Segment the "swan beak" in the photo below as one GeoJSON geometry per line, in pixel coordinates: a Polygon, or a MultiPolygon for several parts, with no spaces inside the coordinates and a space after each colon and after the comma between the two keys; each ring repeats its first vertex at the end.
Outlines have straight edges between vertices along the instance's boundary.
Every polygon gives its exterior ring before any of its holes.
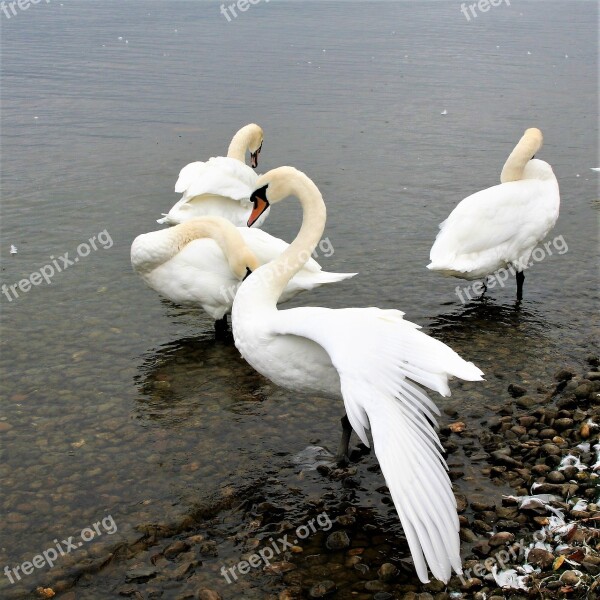
{"type": "Polygon", "coordinates": [[[255,169],[258,165],[258,158],[260,154],[262,147],[262,142],[261,144],[255,152],[251,152],[251,167],[255,169]]]}
{"type": "Polygon", "coordinates": [[[253,202],[253,209],[248,219],[247,226],[250,227],[256,222],[269,206],[269,202],[266,198],[261,196],[261,194],[266,195],[266,187],[254,191],[251,197],[251,201],[253,202]]]}
{"type": "Polygon", "coordinates": [[[246,269],[246,273],[242,281],[244,281],[252,274],[252,270],[248,267],[246,269]]]}

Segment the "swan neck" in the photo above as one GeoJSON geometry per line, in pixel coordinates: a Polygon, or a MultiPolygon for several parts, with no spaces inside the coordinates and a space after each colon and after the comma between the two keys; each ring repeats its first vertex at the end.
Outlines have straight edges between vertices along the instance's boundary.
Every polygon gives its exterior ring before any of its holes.
{"type": "Polygon", "coordinates": [[[243,128],[235,134],[230,143],[227,153],[227,157],[236,159],[245,164],[245,159],[246,153],[249,148],[251,141],[250,139],[251,135],[247,128],[243,128]]]}
{"type": "Polygon", "coordinates": [[[501,173],[501,183],[505,183],[513,181],[523,180],[524,170],[527,164],[541,147],[541,136],[526,133],[517,144],[509,156],[505,163],[501,173]]]}
{"type": "Polygon", "coordinates": [[[321,237],[324,230],[326,219],[326,209],[322,196],[317,187],[311,180],[297,180],[292,193],[298,198],[303,210],[303,216],[302,225],[295,239],[285,251],[276,259],[260,269],[267,294],[274,306],[292,277],[300,270],[310,258],[321,237]]]}
{"type": "Polygon", "coordinates": [[[194,219],[168,229],[164,231],[171,235],[172,241],[171,248],[172,254],[171,258],[181,251],[186,245],[197,239],[210,238],[218,245],[226,258],[232,271],[239,277],[243,277],[247,263],[253,265],[258,265],[257,260],[246,245],[238,229],[225,219],[214,217],[205,217],[194,219]]]}

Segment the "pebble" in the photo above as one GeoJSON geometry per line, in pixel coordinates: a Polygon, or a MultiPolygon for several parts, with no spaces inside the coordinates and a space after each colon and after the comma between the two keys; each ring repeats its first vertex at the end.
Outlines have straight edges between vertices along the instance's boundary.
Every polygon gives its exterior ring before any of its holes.
{"type": "Polygon", "coordinates": [[[579,583],[580,577],[576,572],[572,570],[568,570],[563,573],[560,578],[560,581],[567,585],[571,586],[575,586],[579,583]]]}
{"type": "Polygon", "coordinates": [[[336,585],[333,581],[329,580],[325,580],[316,584],[310,589],[309,594],[309,598],[322,598],[329,594],[333,593],[336,589],[336,585]]]}
{"type": "Polygon", "coordinates": [[[378,571],[378,575],[381,580],[385,582],[388,582],[394,579],[398,572],[396,566],[390,563],[383,563],[378,571]]]}
{"type": "Polygon", "coordinates": [[[540,548],[533,548],[529,553],[527,559],[530,564],[541,567],[543,569],[550,567],[553,563],[554,559],[554,555],[550,552],[544,549],[540,548]]]}
{"type": "Polygon", "coordinates": [[[492,547],[494,547],[502,545],[506,545],[513,542],[515,540],[515,536],[513,533],[502,531],[495,534],[488,540],[488,544],[492,547]]]}
{"type": "Polygon", "coordinates": [[[327,538],[326,543],[326,547],[331,550],[342,550],[348,548],[350,545],[350,540],[347,533],[344,531],[337,531],[330,534],[327,538]]]}

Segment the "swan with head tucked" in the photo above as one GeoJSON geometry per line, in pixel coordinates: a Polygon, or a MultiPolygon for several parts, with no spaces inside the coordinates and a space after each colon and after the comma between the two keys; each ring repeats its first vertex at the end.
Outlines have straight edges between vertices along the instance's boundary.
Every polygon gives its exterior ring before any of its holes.
{"type": "MultiPolygon", "coordinates": [[[[287,249],[288,243],[259,229],[238,228],[222,217],[200,217],[172,227],[139,235],[133,242],[131,249],[131,262],[135,272],[153,289],[176,304],[199,306],[217,321],[216,328],[220,333],[226,326],[226,316],[230,311],[237,288],[247,273],[274,259],[287,249]]],[[[311,258],[304,267],[287,285],[281,297],[282,302],[289,300],[300,292],[352,277],[355,273],[334,273],[323,271],[318,263],[311,258]]]]}
{"type": "MultiPolygon", "coordinates": [[[[191,218],[202,216],[219,216],[227,219],[237,226],[245,226],[252,207],[248,201],[258,176],[253,169],[257,167],[258,159],[263,144],[263,129],[255,124],[249,124],[239,130],[231,140],[226,157],[214,157],[205,162],[200,161],[188,164],[181,171],[175,186],[175,192],[182,193],[182,197],[158,223],[172,225],[181,223],[191,218]],[[251,167],[245,164],[246,151],[250,151],[251,167]]],[[[266,212],[256,225],[261,226],[267,216],[266,212]]]]}
{"type": "Polygon", "coordinates": [[[259,372],[277,384],[292,390],[317,393],[343,399],[348,422],[364,444],[369,445],[367,430],[371,430],[375,452],[407,537],[417,573],[422,582],[428,581],[427,564],[436,578],[447,582],[453,569],[461,573],[459,527],[456,505],[438,437],[432,425],[439,411],[419,386],[430,388],[445,396],[450,394],[448,380],[452,375],[467,380],[481,380],[482,372],[447,346],[419,331],[419,326],[404,320],[401,311],[372,308],[329,309],[320,307],[304,307],[278,311],[276,304],[288,282],[300,269],[320,239],[326,220],[325,204],[317,187],[305,174],[291,167],[280,167],[260,177],[252,197],[254,206],[249,225],[269,206],[289,196],[297,196],[303,208],[303,221],[298,235],[283,254],[273,261],[258,268],[239,287],[232,309],[232,328],[236,345],[243,357],[259,372]]]}
{"type": "Polygon", "coordinates": [[[553,229],[559,214],[560,200],[558,182],[549,163],[533,158],[543,144],[542,132],[536,128],[529,128],[524,134],[508,158],[502,170],[500,184],[480,191],[462,200],[440,226],[440,230],[430,252],[430,263],[427,267],[442,274],[471,280],[484,278],[501,269],[511,267],[516,271],[517,287],[517,298],[521,300],[524,277],[523,270],[529,266],[529,260],[535,247],[553,229]]]}

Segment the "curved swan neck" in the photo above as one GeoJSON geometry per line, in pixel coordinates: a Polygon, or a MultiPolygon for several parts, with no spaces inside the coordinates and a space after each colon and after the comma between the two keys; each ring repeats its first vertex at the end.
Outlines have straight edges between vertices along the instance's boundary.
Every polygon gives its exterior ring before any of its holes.
{"type": "Polygon", "coordinates": [[[259,129],[257,125],[250,124],[240,129],[233,137],[228,148],[227,157],[236,159],[241,162],[245,163],[246,152],[250,149],[254,138],[257,137],[259,129]]]}
{"type": "Polygon", "coordinates": [[[523,172],[528,162],[542,146],[543,138],[541,131],[535,128],[529,128],[519,141],[509,156],[505,163],[501,173],[501,183],[506,183],[512,181],[517,181],[523,179],[523,172]]]}
{"type": "Polygon", "coordinates": [[[315,184],[306,176],[299,172],[293,172],[287,181],[289,195],[297,196],[303,210],[303,216],[302,225],[295,239],[290,245],[278,258],[261,268],[259,272],[262,280],[261,284],[264,288],[264,292],[272,302],[274,306],[290,280],[304,265],[310,258],[321,237],[324,230],[326,219],[326,209],[321,193],[315,184]]]}
{"type": "Polygon", "coordinates": [[[188,244],[196,239],[207,238],[213,239],[221,249],[227,260],[231,270],[241,280],[245,275],[247,265],[254,271],[259,265],[258,260],[245,243],[238,229],[226,219],[218,217],[202,217],[187,221],[163,231],[170,240],[171,256],[166,257],[164,262],[177,254],[188,244]]]}

